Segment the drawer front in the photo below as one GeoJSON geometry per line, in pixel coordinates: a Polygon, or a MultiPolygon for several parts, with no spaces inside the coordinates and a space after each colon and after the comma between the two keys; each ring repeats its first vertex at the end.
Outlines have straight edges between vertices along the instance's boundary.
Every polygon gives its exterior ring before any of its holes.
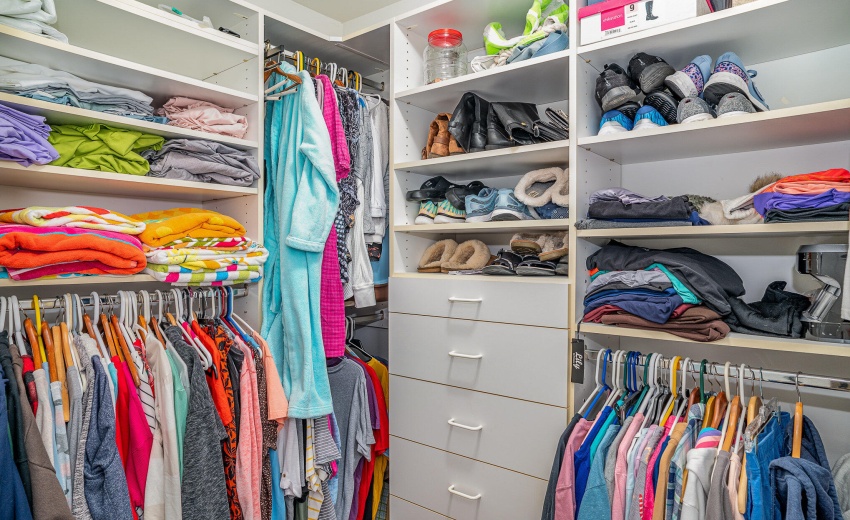
{"type": "Polygon", "coordinates": [[[563,407],[567,405],[568,331],[557,329],[403,314],[391,314],[389,334],[390,341],[391,373],[403,376],[563,407]]]}
{"type": "Polygon", "coordinates": [[[400,498],[391,495],[389,501],[389,505],[391,516],[403,520],[453,520],[448,517],[436,513],[400,498]]]}
{"type": "Polygon", "coordinates": [[[558,283],[526,282],[476,279],[472,280],[457,276],[445,275],[445,279],[439,278],[420,279],[399,277],[390,279],[390,311],[413,314],[562,328],[568,328],[568,285],[562,282],[558,283]]]}
{"type": "Polygon", "coordinates": [[[391,376],[390,381],[394,404],[390,418],[390,430],[394,435],[454,453],[544,479],[548,478],[552,463],[552,450],[567,424],[566,409],[503,397],[395,376],[391,376]]]}
{"type": "MultiPolygon", "coordinates": [[[[391,463],[392,493],[397,496],[457,520],[484,520],[531,519],[539,516],[546,490],[546,481],[438,450],[402,439],[392,438],[392,449],[391,463]],[[466,497],[449,492],[450,486],[457,493],[463,493],[466,497]]],[[[515,448],[519,450],[529,447],[528,443],[523,442],[515,448]]]]}

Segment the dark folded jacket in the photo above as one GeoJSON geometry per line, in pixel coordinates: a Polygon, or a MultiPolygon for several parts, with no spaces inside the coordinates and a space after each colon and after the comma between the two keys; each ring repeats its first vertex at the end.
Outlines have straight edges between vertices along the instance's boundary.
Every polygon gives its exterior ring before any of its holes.
{"type": "Polygon", "coordinates": [[[611,220],[609,219],[634,219],[689,220],[692,210],[686,198],[679,196],[664,201],[633,204],[625,204],[619,201],[598,201],[589,205],[588,212],[588,218],[611,220]]]}
{"type": "Polygon", "coordinates": [[[586,264],[588,271],[597,268],[604,271],[627,270],[641,270],[656,262],[666,267],[710,308],[722,316],[729,314],[732,310],[727,298],[741,296],[745,293],[742,280],[730,266],[718,259],[690,248],[676,248],[661,250],[630,246],[615,242],[611,242],[587,258],[586,264]]]}
{"type": "Polygon", "coordinates": [[[803,337],[806,331],[806,323],[802,321],[802,312],[808,308],[810,304],[809,299],[802,295],[784,290],[786,283],[781,280],[770,284],[767,288],[761,301],[748,304],[739,298],[730,298],[729,303],[733,312],[723,318],[732,331],[756,335],[797,338],[803,337]]]}
{"type": "Polygon", "coordinates": [[[769,210],[765,215],[765,223],[772,223],[806,222],[829,221],[847,221],[850,214],[850,203],[844,203],[822,208],[811,208],[787,210],[769,210]]]}

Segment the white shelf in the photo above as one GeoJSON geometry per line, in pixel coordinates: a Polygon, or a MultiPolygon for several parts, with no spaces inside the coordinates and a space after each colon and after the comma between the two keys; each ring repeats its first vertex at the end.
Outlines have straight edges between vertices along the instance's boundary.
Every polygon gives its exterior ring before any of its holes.
{"type": "Polygon", "coordinates": [[[15,186],[41,190],[101,194],[170,200],[201,202],[259,194],[257,188],[234,187],[218,184],[166,179],[47,165],[24,167],[12,162],[2,161],[0,165],[0,186],[15,186]]]}
{"type": "Polygon", "coordinates": [[[618,63],[625,68],[630,58],[637,52],[659,55],[676,67],[684,67],[695,55],[708,54],[715,59],[728,50],[737,52],[746,65],[757,64],[839,46],[850,43],[850,33],[847,29],[847,22],[850,18],[850,3],[845,0],[757,0],[751,3],[702,16],[668,24],[655,28],[579,47],[577,53],[600,71],[605,64],[618,63]]]}
{"type": "Polygon", "coordinates": [[[394,231],[416,234],[467,234],[471,233],[480,234],[513,233],[527,231],[531,232],[560,231],[569,229],[569,219],[554,219],[550,220],[512,221],[500,221],[472,223],[414,225],[394,225],[394,231]]]}
{"type": "Polygon", "coordinates": [[[238,149],[245,150],[258,149],[258,142],[211,133],[193,130],[135,119],[33,99],[0,92],[0,103],[26,113],[46,117],[48,124],[62,124],[89,125],[96,122],[105,124],[114,127],[145,132],[171,139],[176,138],[186,138],[203,139],[222,143],[238,149]]]}
{"type": "Polygon", "coordinates": [[[577,230],[577,237],[588,239],[649,239],[674,238],[743,238],[748,239],[788,237],[832,234],[845,235],[850,231],[850,222],[801,222],[799,223],[783,223],[705,226],[691,226],[601,229],[577,230]]]}
{"type": "Polygon", "coordinates": [[[554,166],[565,166],[569,159],[569,140],[552,142],[451,156],[441,158],[395,163],[394,170],[425,175],[450,175],[454,178],[488,178],[521,175],[535,169],[554,166]]]}
{"type": "Polygon", "coordinates": [[[538,284],[569,284],[569,278],[565,276],[506,276],[476,275],[452,275],[444,273],[419,273],[397,272],[390,275],[391,278],[398,278],[433,279],[445,279],[448,277],[460,280],[469,280],[491,282],[537,283],[538,284]]]}
{"type": "Polygon", "coordinates": [[[58,70],[67,71],[90,81],[138,90],[154,98],[154,105],[160,105],[173,96],[191,96],[229,108],[240,108],[257,102],[259,97],[256,91],[251,93],[220,86],[184,75],[162,70],[73,45],[67,44],[5,26],[0,24],[0,54],[21,61],[38,64],[58,70]]]}
{"type": "Polygon", "coordinates": [[[713,342],[697,342],[689,340],[663,332],[636,329],[593,323],[581,323],[580,328],[581,333],[606,335],[610,336],[678,342],[697,343],[708,347],[718,345],[745,348],[830,356],[850,357],[850,344],[846,344],[811,341],[801,339],[779,338],[734,333],[730,333],[726,338],[713,342]]]}
{"type": "Polygon", "coordinates": [[[395,98],[397,102],[410,104],[432,112],[452,112],[465,92],[474,92],[490,102],[520,100],[527,103],[544,104],[567,99],[568,95],[570,50],[565,50],[557,53],[479,72],[428,85],[417,87],[396,93],[395,98]]]}
{"type": "Polygon", "coordinates": [[[578,145],[592,152],[621,164],[629,164],[770,149],[826,143],[850,139],[850,98],[839,100],[688,124],[681,124],[609,135],[579,138],[578,145]]]}
{"type": "Polygon", "coordinates": [[[42,286],[66,286],[81,285],[104,284],[147,283],[166,283],[164,282],[158,282],[153,276],[146,274],[137,274],[124,276],[112,275],[79,276],[64,278],[44,278],[32,280],[18,281],[8,278],[0,279],[0,288],[9,288],[42,286]]]}

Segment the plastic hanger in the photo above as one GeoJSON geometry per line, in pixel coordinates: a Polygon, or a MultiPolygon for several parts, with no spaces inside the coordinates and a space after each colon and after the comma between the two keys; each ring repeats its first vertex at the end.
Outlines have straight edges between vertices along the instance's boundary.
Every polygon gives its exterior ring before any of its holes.
{"type": "Polygon", "coordinates": [[[120,307],[119,312],[119,316],[111,315],[110,321],[116,342],[116,346],[122,352],[124,360],[127,364],[137,389],[141,383],[138,371],[129,348],[131,342],[129,341],[130,335],[126,333],[123,327],[123,320],[125,312],[125,308],[123,292],[118,291],[120,307]]]}
{"type": "Polygon", "coordinates": [[[608,360],[611,355],[611,349],[605,349],[601,357],[603,360],[597,363],[597,369],[601,364],[601,377],[597,382],[598,393],[597,391],[589,403],[589,407],[585,410],[583,414],[586,420],[589,414],[594,408],[599,400],[604,394],[605,392],[610,390],[610,387],[608,386],[606,381],[607,367],[608,360]]]}
{"type": "Polygon", "coordinates": [[[185,341],[194,348],[200,359],[205,370],[211,368],[213,361],[211,355],[203,345],[198,337],[194,333],[189,325],[183,318],[183,306],[182,297],[180,291],[172,288],[170,292],[173,296],[177,315],[177,322],[185,341]]]}
{"type": "MultiPolygon", "coordinates": [[[[739,482],[739,486],[738,507],[741,514],[745,513],[747,509],[747,497],[748,481],[746,471],[746,457],[742,457],[742,465],[741,474],[739,482]]],[[[749,413],[749,409],[742,411],[737,427],[734,448],[734,452],[738,452],[742,438],[743,429],[749,413]]],[[[741,403],[745,402],[744,393],[745,384],[740,386],[741,403]]],[[[742,363],[739,375],[742,378],[746,376],[745,367],[742,363]]]]}
{"type": "Polygon", "coordinates": [[[681,356],[675,356],[671,362],[670,381],[671,379],[671,394],[667,402],[664,407],[664,410],[658,425],[663,427],[669,418],[673,413],[678,395],[677,375],[681,362],[681,356]]]}
{"type": "MultiPolygon", "coordinates": [[[[595,368],[595,378],[596,386],[577,412],[586,418],[586,413],[591,404],[591,403],[602,390],[602,385],[600,382],[600,375],[602,368],[602,362],[598,361],[595,368]]],[[[607,352],[607,350],[599,354],[598,360],[604,357],[604,352],[607,352]]]]}
{"type": "Polygon", "coordinates": [[[690,403],[687,387],[687,377],[691,364],[691,358],[687,357],[684,361],[682,367],[682,387],[681,392],[682,400],[677,410],[675,422],[677,423],[681,420],[685,420],[687,422],[687,414],[690,407],[689,401],[690,403]]]}
{"type": "Polygon", "coordinates": [[[732,396],[732,400],[726,408],[723,420],[723,427],[721,431],[721,439],[718,447],[718,451],[729,451],[727,444],[731,447],[731,437],[729,434],[730,421],[737,421],[737,414],[734,414],[736,418],[732,419],[733,410],[737,408],[740,399],[738,395],[733,396],[729,381],[729,372],[731,363],[727,361],[724,366],[724,383],[725,391],[728,396],[732,396]]]}
{"type": "Polygon", "coordinates": [[[32,346],[24,339],[20,316],[20,311],[17,297],[13,295],[10,296],[8,301],[9,315],[9,333],[10,341],[13,337],[15,343],[19,348],[21,354],[33,355],[32,346]]]}
{"type": "Polygon", "coordinates": [[[803,421],[803,405],[799,385],[799,381],[800,371],[795,376],[795,388],[797,395],[797,401],[795,406],[793,430],[792,451],[792,457],[795,458],[800,459],[804,419],[803,421]]]}

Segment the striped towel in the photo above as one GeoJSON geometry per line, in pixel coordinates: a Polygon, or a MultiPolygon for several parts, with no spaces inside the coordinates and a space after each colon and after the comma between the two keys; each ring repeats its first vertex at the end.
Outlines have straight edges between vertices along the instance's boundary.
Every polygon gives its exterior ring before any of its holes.
{"type": "Polygon", "coordinates": [[[149,251],[146,255],[149,263],[164,265],[179,265],[191,269],[216,269],[235,264],[252,265],[263,265],[268,257],[268,251],[258,244],[253,244],[251,248],[235,251],[231,250],[219,251],[201,248],[189,248],[179,249],[161,248],[149,251]]]}
{"type": "Polygon", "coordinates": [[[23,224],[39,227],[67,227],[111,231],[133,235],[138,235],[145,230],[146,224],[125,215],[100,208],[80,206],[58,207],[40,207],[35,206],[19,209],[12,209],[0,211],[0,222],[8,223],[23,224]]]}
{"type": "Polygon", "coordinates": [[[159,281],[179,285],[216,286],[258,282],[262,277],[262,266],[245,266],[241,269],[236,265],[225,268],[216,270],[200,270],[194,271],[186,268],[178,267],[176,272],[171,272],[172,266],[165,266],[150,264],[145,271],[159,281]]]}
{"type": "Polygon", "coordinates": [[[145,222],[147,226],[145,230],[139,237],[144,244],[154,247],[159,247],[179,239],[192,238],[245,237],[246,232],[245,228],[233,218],[213,211],[194,208],[173,208],[168,210],[163,210],[137,214],[131,217],[145,222]]]}

